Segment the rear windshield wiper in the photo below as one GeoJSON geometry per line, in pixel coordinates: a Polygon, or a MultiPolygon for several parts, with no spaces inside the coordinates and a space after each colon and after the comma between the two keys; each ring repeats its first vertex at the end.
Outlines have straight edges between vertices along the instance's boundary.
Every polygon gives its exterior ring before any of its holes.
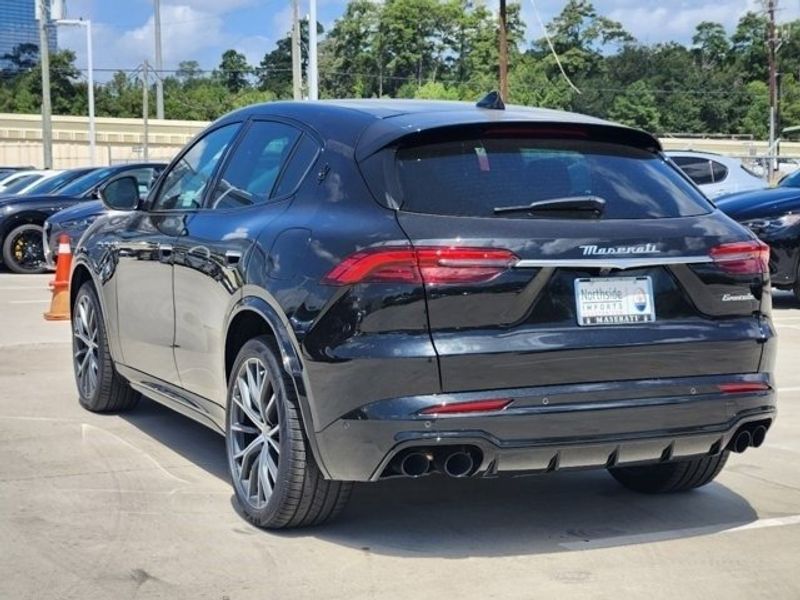
{"type": "Polygon", "coordinates": [[[550,213],[554,217],[556,212],[566,215],[576,215],[586,218],[597,218],[601,216],[607,203],[602,197],[591,195],[556,198],[534,202],[527,205],[495,207],[493,210],[494,214],[500,214],[524,212],[533,215],[550,213]]]}

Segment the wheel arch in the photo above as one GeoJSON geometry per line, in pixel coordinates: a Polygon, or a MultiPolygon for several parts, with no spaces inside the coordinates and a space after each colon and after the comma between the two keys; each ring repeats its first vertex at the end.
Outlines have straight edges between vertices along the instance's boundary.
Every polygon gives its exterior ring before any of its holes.
{"type": "Polygon", "coordinates": [[[69,287],[70,299],[69,307],[72,309],[78,291],[83,284],[88,281],[92,281],[95,288],[97,287],[90,272],[88,267],[85,265],[80,263],[75,266],[71,274],[69,287]]]}
{"type": "Polygon", "coordinates": [[[43,225],[44,223],[50,215],[39,211],[31,210],[14,214],[10,216],[4,221],[0,230],[0,241],[4,240],[7,235],[14,229],[20,225],[29,224],[43,225]]]}
{"type": "Polygon", "coordinates": [[[254,337],[266,334],[274,340],[280,352],[282,366],[293,382],[305,434],[317,463],[324,476],[329,479],[329,474],[317,443],[311,405],[312,401],[306,373],[304,368],[298,343],[285,316],[264,298],[253,296],[246,296],[239,301],[231,312],[226,330],[225,340],[224,367],[227,381],[237,354],[242,345],[254,337]]]}

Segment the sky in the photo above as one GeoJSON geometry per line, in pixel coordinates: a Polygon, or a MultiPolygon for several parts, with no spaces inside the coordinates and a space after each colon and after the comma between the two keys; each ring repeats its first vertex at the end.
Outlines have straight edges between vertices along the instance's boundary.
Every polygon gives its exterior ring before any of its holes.
{"type": "MultiPolygon", "coordinates": [[[[272,50],[277,40],[286,35],[290,26],[290,0],[162,0],[162,33],[165,70],[175,69],[182,60],[197,60],[204,69],[211,69],[218,65],[221,54],[228,48],[234,48],[245,54],[251,64],[258,64],[265,53],[272,50]]],[[[98,80],[109,79],[112,70],[132,70],[147,58],[152,64],[154,51],[153,0],[67,0],[67,17],[92,19],[96,76],[98,80]]],[[[760,9],[760,0],[595,0],[594,4],[599,13],[621,22],[642,43],[652,43],[672,40],[688,43],[697,24],[703,20],[720,21],[730,32],[743,12],[760,9]]],[[[85,34],[82,28],[61,26],[59,30],[59,46],[76,51],[78,68],[86,68],[85,34]]],[[[343,12],[348,0],[318,0],[318,20],[328,29],[343,12]]],[[[533,8],[533,0],[521,0],[529,41],[542,36],[533,8]]],[[[800,18],[800,0],[780,0],[779,22],[800,18]]],[[[548,21],[564,6],[564,0],[535,0],[544,23],[548,21]]],[[[308,0],[301,0],[301,13],[308,11],[308,0]]],[[[492,7],[495,0],[482,0],[492,7]]]]}

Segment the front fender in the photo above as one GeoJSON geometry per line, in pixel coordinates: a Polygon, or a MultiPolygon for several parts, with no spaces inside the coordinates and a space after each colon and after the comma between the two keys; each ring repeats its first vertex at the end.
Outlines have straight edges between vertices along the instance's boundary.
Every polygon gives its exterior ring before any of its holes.
{"type": "Polygon", "coordinates": [[[70,275],[70,308],[78,290],[77,285],[81,280],[81,272],[88,273],[89,280],[93,283],[100,303],[103,320],[107,336],[110,354],[115,363],[122,363],[122,356],[117,327],[116,294],[116,286],[113,278],[103,278],[98,270],[97,265],[84,250],[78,249],[73,258],[70,275]]]}

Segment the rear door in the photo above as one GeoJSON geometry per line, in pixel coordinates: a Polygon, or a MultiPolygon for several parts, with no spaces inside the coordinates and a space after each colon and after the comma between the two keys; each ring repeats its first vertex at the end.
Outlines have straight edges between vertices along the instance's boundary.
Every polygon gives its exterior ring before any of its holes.
{"type": "Polygon", "coordinates": [[[224,404],[226,389],[226,377],[220,356],[224,356],[226,326],[233,306],[241,297],[246,276],[244,269],[246,255],[267,224],[286,209],[300,179],[318,153],[317,141],[293,126],[280,122],[256,120],[249,124],[227,157],[213,187],[206,196],[203,208],[189,217],[182,235],[176,240],[174,282],[176,328],[175,337],[175,358],[180,379],[184,388],[202,397],[224,404]]]}
{"type": "Polygon", "coordinates": [[[396,217],[417,251],[426,288],[431,333],[439,361],[444,392],[757,371],[761,354],[759,323],[763,262],[762,247],[737,225],[718,212],[662,158],[653,151],[619,144],[613,131],[502,126],[504,129],[434,136],[386,150],[380,158],[387,188],[384,196],[401,206],[396,217]],[[438,259],[430,253],[447,247],[438,259]]]}

